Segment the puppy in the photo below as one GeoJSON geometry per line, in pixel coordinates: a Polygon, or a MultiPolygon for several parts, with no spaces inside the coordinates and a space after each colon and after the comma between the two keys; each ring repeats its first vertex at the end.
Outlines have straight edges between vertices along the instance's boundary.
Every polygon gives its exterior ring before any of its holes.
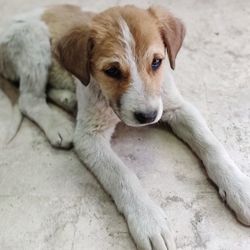
{"type": "Polygon", "coordinates": [[[126,218],[130,232],[138,248],[143,249],[166,250],[176,249],[175,242],[162,209],[152,201],[142,188],[137,178],[123,163],[111,149],[110,139],[117,123],[121,121],[130,126],[144,126],[161,121],[170,125],[174,133],[189,145],[202,161],[211,179],[218,187],[219,193],[235,213],[239,221],[246,225],[250,226],[250,179],[240,171],[217,139],[211,132],[197,110],[181,96],[175,85],[170,68],[175,69],[175,59],[184,39],[185,29],[182,22],[163,8],[154,6],[145,10],[134,6],[114,7],[98,14],[82,11],[80,7],[68,5],[60,5],[47,8],[15,18],[0,36],[0,71],[3,76],[11,80],[20,82],[19,107],[22,113],[37,123],[42,129],[53,146],[68,148],[73,140],[75,150],[80,158],[93,173],[113,199],[118,209],[126,218]],[[77,99],[77,118],[76,127],[73,134],[73,125],[65,118],[51,109],[46,102],[46,87],[50,85],[47,95],[56,103],[73,110],[77,99]],[[76,98],[73,94],[76,86],[76,98]],[[67,106],[66,98],[71,103],[67,106]]]}

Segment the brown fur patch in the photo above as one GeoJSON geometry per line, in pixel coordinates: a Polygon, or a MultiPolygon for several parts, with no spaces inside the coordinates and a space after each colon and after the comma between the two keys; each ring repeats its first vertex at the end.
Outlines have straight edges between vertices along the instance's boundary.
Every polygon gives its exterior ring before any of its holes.
{"type": "Polygon", "coordinates": [[[90,24],[91,20],[94,15],[94,13],[90,12],[83,12],[79,6],[78,6],[67,4],[63,5],[55,5],[45,10],[44,14],[42,15],[42,19],[48,26],[51,35],[51,39],[52,45],[54,45],[64,36],[69,32],[76,27],[78,27],[82,24],[86,27],[90,24]]]}
{"type": "Polygon", "coordinates": [[[155,6],[150,8],[149,7],[149,12],[157,19],[164,42],[167,48],[168,54],[169,59],[171,67],[173,70],[175,67],[175,60],[178,53],[182,45],[185,36],[186,30],[185,32],[185,27],[181,21],[181,20],[173,16],[170,12],[165,9],[160,7],[161,6],[155,6]]]}
{"type": "Polygon", "coordinates": [[[89,32],[89,25],[94,13],[88,12],[82,12],[80,7],[72,5],[55,5],[45,11],[41,19],[48,25],[51,37],[52,51],[55,57],[63,66],[67,70],[74,75],[86,85],[87,85],[89,81],[88,62],[88,58],[87,48],[89,32]]]}
{"type": "Polygon", "coordinates": [[[146,10],[140,9],[133,6],[127,6],[123,7],[115,7],[110,9],[95,16],[92,23],[90,35],[94,41],[94,49],[92,53],[91,62],[92,72],[93,74],[100,84],[103,91],[112,101],[117,101],[120,97],[128,88],[131,83],[130,71],[132,70],[126,57],[127,52],[122,40],[120,22],[122,18],[128,26],[134,40],[133,54],[140,77],[144,83],[148,92],[152,92],[152,94],[160,92],[160,85],[163,75],[160,69],[156,72],[152,72],[151,65],[155,55],[156,54],[162,58],[165,56],[165,50],[163,41],[160,32],[159,32],[157,20],[146,10]],[[122,80],[113,79],[103,74],[102,69],[106,67],[106,65],[104,58],[108,61],[117,60],[119,61],[120,68],[125,76],[122,80]]]}
{"type": "Polygon", "coordinates": [[[88,85],[90,78],[89,66],[88,59],[89,55],[88,51],[89,51],[88,47],[89,39],[89,32],[83,25],[79,27],[75,27],[61,39],[58,43],[55,51],[55,55],[58,60],[65,68],[79,79],[84,85],[88,85]]]}

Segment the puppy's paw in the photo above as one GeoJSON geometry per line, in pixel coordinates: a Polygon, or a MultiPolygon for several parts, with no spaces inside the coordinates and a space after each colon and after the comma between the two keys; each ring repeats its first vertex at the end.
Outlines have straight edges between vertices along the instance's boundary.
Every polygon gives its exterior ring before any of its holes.
{"type": "Polygon", "coordinates": [[[243,224],[247,226],[250,226],[250,178],[244,175],[241,176],[236,178],[232,180],[231,181],[231,185],[230,185],[226,188],[221,188],[220,187],[219,192],[222,198],[235,213],[238,220],[243,224]]]}
{"type": "Polygon", "coordinates": [[[58,120],[55,120],[53,124],[51,124],[50,129],[49,128],[46,132],[46,134],[52,146],[59,148],[62,148],[67,149],[71,148],[73,144],[73,140],[74,126],[72,122],[68,120],[63,121],[59,122],[58,120]]]}
{"type": "Polygon", "coordinates": [[[128,224],[130,232],[136,244],[138,249],[145,250],[175,250],[176,248],[175,242],[171,232],[167,224],[166,217],[162,209],[154,204],[153,203],[147,204],[138,208],[133,208],[133,211],[128,214],[127,219],[128,224]]]}
{"type": "Polygon", "coordinates": [[[55,89],[51,88],[48,92],[48,96],[50,100],[57,104],[64,109],[71,112],[75,110],[76,106],[76,98],[75,93],[69,90],[65,89],[55,89]]]}

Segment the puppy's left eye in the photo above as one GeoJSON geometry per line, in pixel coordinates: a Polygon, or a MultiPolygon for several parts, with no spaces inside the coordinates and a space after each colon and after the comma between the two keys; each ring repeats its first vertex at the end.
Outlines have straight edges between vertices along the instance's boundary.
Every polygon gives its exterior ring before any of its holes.
{"type": "Polygon", "coordinates": [[[113,78],[120,79],[122,75],[121,70],[116,67],[112,66],[114,67],[109,67],[111,68],[107,69],[104,71],[107,76],[108,74],[108,76],[113,78]]]}
{"type": "Polygon", "coordinates": [[[160,59],[154,58],[151,65],[153,71],[156,71],[160,66],[162,62],[162,59],[160,59]]]}

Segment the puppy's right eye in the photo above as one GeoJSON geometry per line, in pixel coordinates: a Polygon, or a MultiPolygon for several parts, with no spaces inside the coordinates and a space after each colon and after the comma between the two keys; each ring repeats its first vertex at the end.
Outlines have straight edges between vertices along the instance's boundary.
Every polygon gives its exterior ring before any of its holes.
{"type": "Polygon", "coordinates": [[[154,72],[155,71],[160,67],[160,66],[162,62],[162,59],[158,59],[157,58],[153,59],[151,66],[154,72]]]}
{"type": "Polygon", "coordinates": [[[120,79],[122,75],[121,70],[116,67],[112,66],[114,67],[111,67],[105,70],[104,71],[106,75],[113,78],[120,79]]]}

